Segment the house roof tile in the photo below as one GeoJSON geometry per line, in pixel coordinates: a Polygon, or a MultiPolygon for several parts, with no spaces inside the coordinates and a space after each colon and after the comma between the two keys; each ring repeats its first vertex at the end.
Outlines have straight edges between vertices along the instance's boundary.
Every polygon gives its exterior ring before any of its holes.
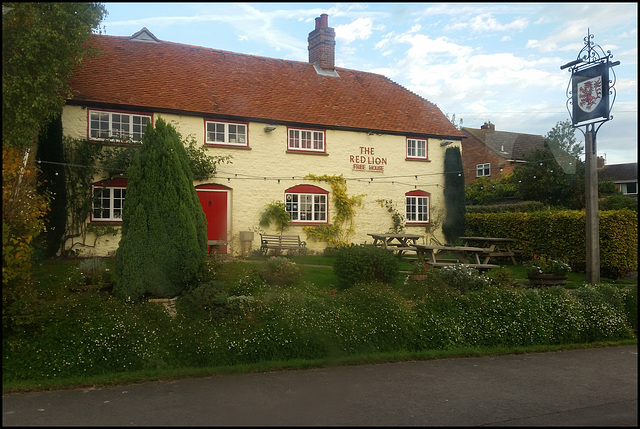
{"type": "Polygon", "coordinates": [[[633,181],[637,181],[637,163],[626,163],[622,164],[614,164],[606,165],[597,172],[600,178],[606,177],[611,178],[614,182],[633,181]]]}
{"type": "Polygon", "coordinates": [[[462,131],[469,136],[479,141],[491,149],[497,154],[505,159],[516,160],[524,160],[524,155],[535,150],[544,148],[544,137],[539,135],[535,135],[519,133],[490,130],[480,129],[463,128],[462,131]]]}
{"type": "Polygon", "coordinates": [[[261,57],[163,41],[138,41],[128,37],[94,35],[90,43],[101,51],[100,56],[88,57],[70,80],[72,98],[68,103],[115,106],[209,116],[303,125],[389,132],[394,133],[461,138],[465,137],[446,117],[437,106],[381,75],[336,67],[337,77],[319,75],[311,63],[261,57]]]}

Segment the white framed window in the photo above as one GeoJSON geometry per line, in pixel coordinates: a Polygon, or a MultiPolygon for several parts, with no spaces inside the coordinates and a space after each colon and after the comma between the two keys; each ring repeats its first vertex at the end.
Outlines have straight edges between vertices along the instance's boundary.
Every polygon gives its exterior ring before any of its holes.
{"type": "Polygon", "coordinates": [[[126,194],[126,179],[118,179],[106,183],[98,182],[92,186],[92,190],[93,200],[91,221],[97,221],[122,222],[123,205],[126,194]]]}
{"type": "Polygon", "coordinates": [[[417,191],[412,191],[405,194],[406,208],[405,218],[407,224],[426,224],[430,222],[430,194],[424,191],[416,190],[417,191]]]}
{"type": "Polygon", "coordinates": [[[205,121],[206,134],[206,139],[205,143],[211,145],[222,145],[236,147],[248,147],[247,124],[227,122],[209,121],[205,121]]]}
{"type": "Polygon", "coordinates": [[[483,164],[477,164],[476,167],[476,177],[480,177],[489,176],[491,175],[491,170],[490,163],[485,163],[483,164]]]}
{"type": "Polygon", "coordinates": [[[285,190],[285,209],[290,214],[292,223],[327,223],[328,201],[328,192],[318,187],[310,185],[299,185],[285,190]]]}
{"type": "Polygon", "coordinates": [[[427,140],[423,139],[407,138],[406,143],[406,155],[407,159],[417,159],[426,160],[428,155],[427,148],[427,140]]]}
{"type": "Polygon", "coordinates": [[[621,183],[620,184],[620,190],[622,194],[627,195],[637,195],[637,182],[623,182],[621,183]]]}
{"type": "Polygon", "coordinates": [[[94,140],[107,140],[112,139],[126,141],[140,142],[144,136],[147,126],[147,122],[152,120],[152,115],[134,114],[132,113],[89,110],[89,139],[94,140]]]}
{"type": "Polygon", "coordinates": [[[289,128],[288,133],[288,150],[297,151],[320,152],[325,152],[325,135],[324,131],[300,129],[289,128]]]}

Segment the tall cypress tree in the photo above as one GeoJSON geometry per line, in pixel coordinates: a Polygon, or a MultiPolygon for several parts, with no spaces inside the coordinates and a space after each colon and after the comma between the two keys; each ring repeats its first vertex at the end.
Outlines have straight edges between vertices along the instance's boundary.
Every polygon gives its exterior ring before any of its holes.
{"type": "Polygon", "coordinates": [[[465,227],[465,180],[461,152],[459,147],[451,147],[446,149],[444,163],[445,184],[444,191],[444,196],[446,213],[443,225],[443,233],[447,242],[451,243],[457,240],[459,237],[464,235],[465,227]]]}
{"type": "Polygon", "coordinates": [[[163,120],[158,118],[154,127],[148,126],[141,146],[128,171],[128,182],[122,220],[122,235],[115,258],[118,281],[113,291],[122,299],[138,300],[144,295],[164,298],[179,295],[193,278],[206,257],[207,237],[205,216],[197,196],[187,154],[177,131],[163,120]]]}

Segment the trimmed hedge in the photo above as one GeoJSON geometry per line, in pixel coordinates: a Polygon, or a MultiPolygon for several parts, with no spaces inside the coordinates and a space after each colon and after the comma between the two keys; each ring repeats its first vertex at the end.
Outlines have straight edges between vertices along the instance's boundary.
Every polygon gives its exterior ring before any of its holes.
{"type": "MultiPolygon", "coordinates": [[[[518,240],[525,260],[530,258],[535,254],[544,254],[554,258],[560,258],[569,263],[574,271],[584,272],[586,268],[586,216],[584,211],[567,210],[550,212],[545,211],[526,213],[467,213],[465,234],[471,236],[510,237],[518,240]]],[[[623,210],[599,212],[600,257],[602,273],[617,279],[628,272],[637,271],[637,234],[638,222],[637,213],[623,208],[623,210]]]]}

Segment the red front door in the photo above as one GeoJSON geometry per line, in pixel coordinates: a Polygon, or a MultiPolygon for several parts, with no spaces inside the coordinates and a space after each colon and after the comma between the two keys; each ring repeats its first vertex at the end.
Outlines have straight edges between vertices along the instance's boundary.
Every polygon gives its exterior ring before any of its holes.
{"type": "Polygon", "coordinates": [[[217,247],[217,253],[227,253],[227,246],[229,218],[229,197],[230,193],[228,189],[219,185],[200,185],[195,188],[207,220],[207,236],[209,241],[213,240],[226,243],[217,247]]]}

